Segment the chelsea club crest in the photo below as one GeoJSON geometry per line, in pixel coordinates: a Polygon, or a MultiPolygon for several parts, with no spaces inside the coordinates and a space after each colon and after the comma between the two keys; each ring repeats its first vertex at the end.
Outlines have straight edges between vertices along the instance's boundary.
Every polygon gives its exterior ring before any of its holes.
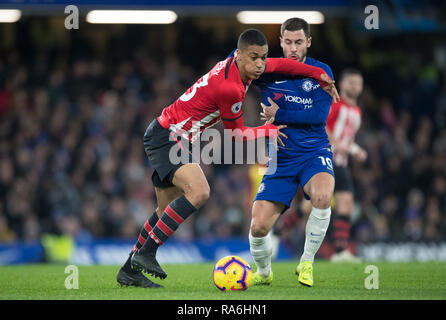
{"type": "Polygon", "coordinates": [[[310,80],[305,80],[302,85],[302,89],[306,91],[307,92],[311,91],[313,86],[312,81],[310,80]]]}

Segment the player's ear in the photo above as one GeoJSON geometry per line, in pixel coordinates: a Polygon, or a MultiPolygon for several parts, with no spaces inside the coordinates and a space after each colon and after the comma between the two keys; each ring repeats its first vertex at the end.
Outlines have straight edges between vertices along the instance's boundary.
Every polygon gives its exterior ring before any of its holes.
{"type": "Polygon", "coordinates": [[[310,35],[307,40],[307,48],[310,48],[311,44],[312,37],[310,35]]]}
{"type": "Polygon", "coordinates": [[[280,41],[280,45],[283,49],[283,38],[281,37],[279,37],[280,41]]]}
{"type": "Polygon", "coordinates": [[[237,61],[241,61],[242,60],[241,56],[241,52],[240,49],[236,49],[234,56],[236,57],[237,61]]]}

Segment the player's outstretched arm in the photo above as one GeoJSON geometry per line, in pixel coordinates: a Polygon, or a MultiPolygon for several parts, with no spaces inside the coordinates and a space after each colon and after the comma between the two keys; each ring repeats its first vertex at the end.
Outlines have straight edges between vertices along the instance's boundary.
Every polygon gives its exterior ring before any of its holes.
{"type": "Polygon", "coordinates": [[[272,124],[275,120],[273,118],[268,120],[264,125],[256,127],[248,127],[244,125],[243,117],[233,120],[223,120],[224,128],[230,130],[229,133],[234,141],[247,141],[257,139],[264,137],[268,137],[270,139],[275,141],[276,149],[277,145],[276,141],[283,146],[284,145],[281,138],[287,138],[287,136],[283,133],[279,131],[287,126],[285,125],[281,125],[277,126],[272,124]]]}
{"type": "Polygon", "coordinates": [[[304,76],[313,78],[319,82],[322,87],[329,85],[334,83],[330,76],[321,68],[313,66],[308,65],[295,60],[283,58],[266,58],[266,66],[265,73],[277,73],[284,74],[292,76],[304,76]]]}
{"type": "Polygon", "coordinates": [[[267,58],[266,61],[266,66],[265,73],[275,73],[286,74],[292,76],[303,76],[310,77],[316,80],[325,91],[333,98],[333,102],[335,103],[339,101],[340,97],[334,84],[334,80],[321,68],[307,65],[298,61],[293,60],[284,58],[267,58]]]}

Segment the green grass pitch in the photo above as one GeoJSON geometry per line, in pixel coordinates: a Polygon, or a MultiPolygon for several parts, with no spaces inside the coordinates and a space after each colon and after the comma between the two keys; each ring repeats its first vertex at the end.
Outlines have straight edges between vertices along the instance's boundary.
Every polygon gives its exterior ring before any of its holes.
{"type": "Polygon", "coordinates": [[[387,263],[381,262],[354,264],[336,264],[317,260],[314,265],[314,287],[310,288],[298,284],[296,275],[294,274],[297,261],[273,262],[274,280],[272,286],[252,286],[243,292],[220,292],[214,285],[212,279],[213,263],[189,264],[177,264],[163,265],[164,270],[169,274],[165,280],[154,280],[162,284],[165,288],[149,289],[119,286],[116,281],[116,276],[119,266],[79,266],[79,289],[65,289],[65,278],[70,275],[65,274],[65,265],[48,265],[44,264],[0,267],[0,299],[30,299],[34,300],[45,299],[64,299],[77,300],[81,299],[160,300],[285,300],[318,299],[352,299],[356,300],[381,299],[391,300],[404,299],[428,300],[446,299],[446,262],[414,263],[387,263]],[[370,264],[377,266],[379,273],[379,289],[366,289],[364,282],[369,274],[365,273],[365,267],[370,264]]]}

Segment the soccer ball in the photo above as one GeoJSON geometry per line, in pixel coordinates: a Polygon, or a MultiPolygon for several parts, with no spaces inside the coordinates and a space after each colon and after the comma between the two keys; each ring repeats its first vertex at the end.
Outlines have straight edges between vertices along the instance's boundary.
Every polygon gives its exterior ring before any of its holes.
{"type": "Polygon", "coordinates": [[[251,282],[252,276],[252,270],[250,266],[246,261],[241,258],[237,256],[226,256],[218,261],[215,266],[213,272],[213,277],[214,283],[217,288],[222,291],[227,291],[234,290],[241,291],[246,290],[249,286],[251,282]]]}

